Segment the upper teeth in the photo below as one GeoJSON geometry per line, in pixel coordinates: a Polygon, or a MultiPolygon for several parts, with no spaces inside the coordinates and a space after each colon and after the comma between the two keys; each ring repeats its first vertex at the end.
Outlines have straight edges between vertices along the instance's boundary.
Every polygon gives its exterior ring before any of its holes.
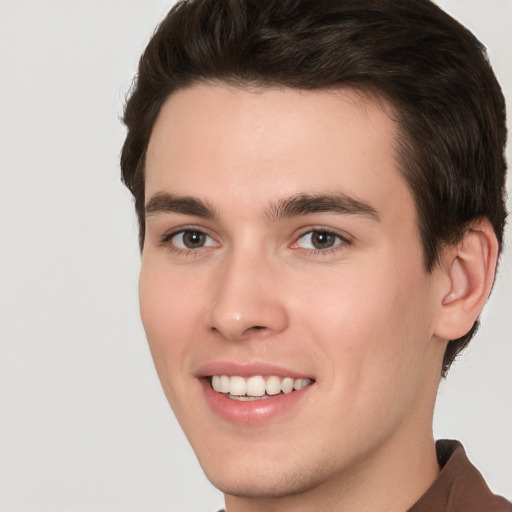
{"type": "Polygon", "coordinates": [[[270,376],[265,378],[261,376],[253,376],[247,379],[239,376],[215,375],[211,377],[211,383],[214,390],[218,392],[238,396],[246,395],[256,397],[266,395],[276,395],[281,392],[285,393],[289,393],[295,390],[299,390],[307,386],[312,383],[312,379],[303,378],[295,379],[289,377],[281,378],[277,376],[270,376]]]}

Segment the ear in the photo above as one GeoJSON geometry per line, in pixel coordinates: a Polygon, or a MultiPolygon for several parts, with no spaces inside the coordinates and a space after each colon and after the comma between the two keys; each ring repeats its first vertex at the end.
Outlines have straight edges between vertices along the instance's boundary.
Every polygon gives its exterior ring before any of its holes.
{"type": "Polygon", "coordinates": [[[493,229],[488,220],[486,219],[471,225],[462,241],[454,247],[447,247],[442,256],[441,270],[448,279],[443,279],[443,287],[440,294],[442,298],[435,326],[435,335],[441,339],[450,340],[462,337],[470,330],[483,308],[491,291],[494,280],[498,251],[498,243],[493,229]]]}

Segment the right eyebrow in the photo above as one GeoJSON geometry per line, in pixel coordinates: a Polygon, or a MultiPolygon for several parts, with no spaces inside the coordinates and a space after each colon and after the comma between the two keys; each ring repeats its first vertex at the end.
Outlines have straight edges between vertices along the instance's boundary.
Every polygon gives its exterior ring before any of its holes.
{"type": "Polygon", "coordinates": [[[214,219],[218,217],[213,207],[206,202],[193,197],[177,195],[165,192],[159,192],[151,197],[145,204],[145,213],[146,217],[162,213],[174,213],[186,215],[190,215],[203,218],[214,219]]]}

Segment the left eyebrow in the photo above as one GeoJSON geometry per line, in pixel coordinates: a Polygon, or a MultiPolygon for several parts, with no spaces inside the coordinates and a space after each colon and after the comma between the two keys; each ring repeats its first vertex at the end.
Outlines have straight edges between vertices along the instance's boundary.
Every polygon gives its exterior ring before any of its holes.
{"type": "Polygon", "coordinates": [[[335,193],[333,194],[300,194],[280,201],[270,206],[266,213],[267,218],[272,221],[281,219],[308,215],[318,213],[335,213],[339,214],[364,216],[379,222],[380,218],[378,211],[368,203],[352,196],[342,193],[335,193]]]}

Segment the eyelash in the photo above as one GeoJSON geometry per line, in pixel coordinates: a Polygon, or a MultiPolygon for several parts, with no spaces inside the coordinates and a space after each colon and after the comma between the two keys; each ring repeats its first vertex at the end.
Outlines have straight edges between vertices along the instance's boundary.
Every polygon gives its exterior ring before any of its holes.
{"type": "MultiPolygon", "coordinates": [[[[295,250],[301,249],[311,256],[319,255],[324,256],[329,255],[343,249],[343,247],[350,246],[352,243],[351,239],[329,228],[317,227],[310,228],[299,235],[295,240],[290,247],[295,250]],[[302,248],[298,246],[299,241],[305,237],[315,233],[319,233],[335,237],[336,241],[334,246],[323,249],[306,248],[302,248]]],[[[191,256],[198,256],[200,253],[199,249],[207,249],[214,246],[219,243],[193,248],[184,248],[178,247],[170,241],[179,234],[193,233],[197,233],[205,236],[213,240],[215,239],[203,229],[193,226],[184,226],[167,233],[163,235],[160,241],[160,245],[164,246],[168,250],[178,255],[191,256]]]]}
{"type": "Polygon", "coordinates": [[[306,248],[301,248],[310,255],[317,256],[315,255],[326,256],[335,253],[352,244],[352,240],[347,235],[343,235],[329,228],[318,227],[314,227],[300,234],[292,245],[292,249],[301,249],[298,245],[299,241],[308,235],[311,235],[315,233],[319,233],[335,237],[336,241],[334,246],[322,249],[306,248]]]}
{"type": "Polygon", "coordinates": [[[179,234],[194,233],[204,235],[210,239],[215,240],[204,229],[193,226],[184,226],[177,229],[175,229],[163,235],[160,241],[160,245],[164,247],[171,252],[178,255],[191,256],[191,257],[198,256],[200,253],[199,249],[203,249],[211,247],[210,245],[196,248],[184,248],[178,247],[170,241],[179,234]]]}

